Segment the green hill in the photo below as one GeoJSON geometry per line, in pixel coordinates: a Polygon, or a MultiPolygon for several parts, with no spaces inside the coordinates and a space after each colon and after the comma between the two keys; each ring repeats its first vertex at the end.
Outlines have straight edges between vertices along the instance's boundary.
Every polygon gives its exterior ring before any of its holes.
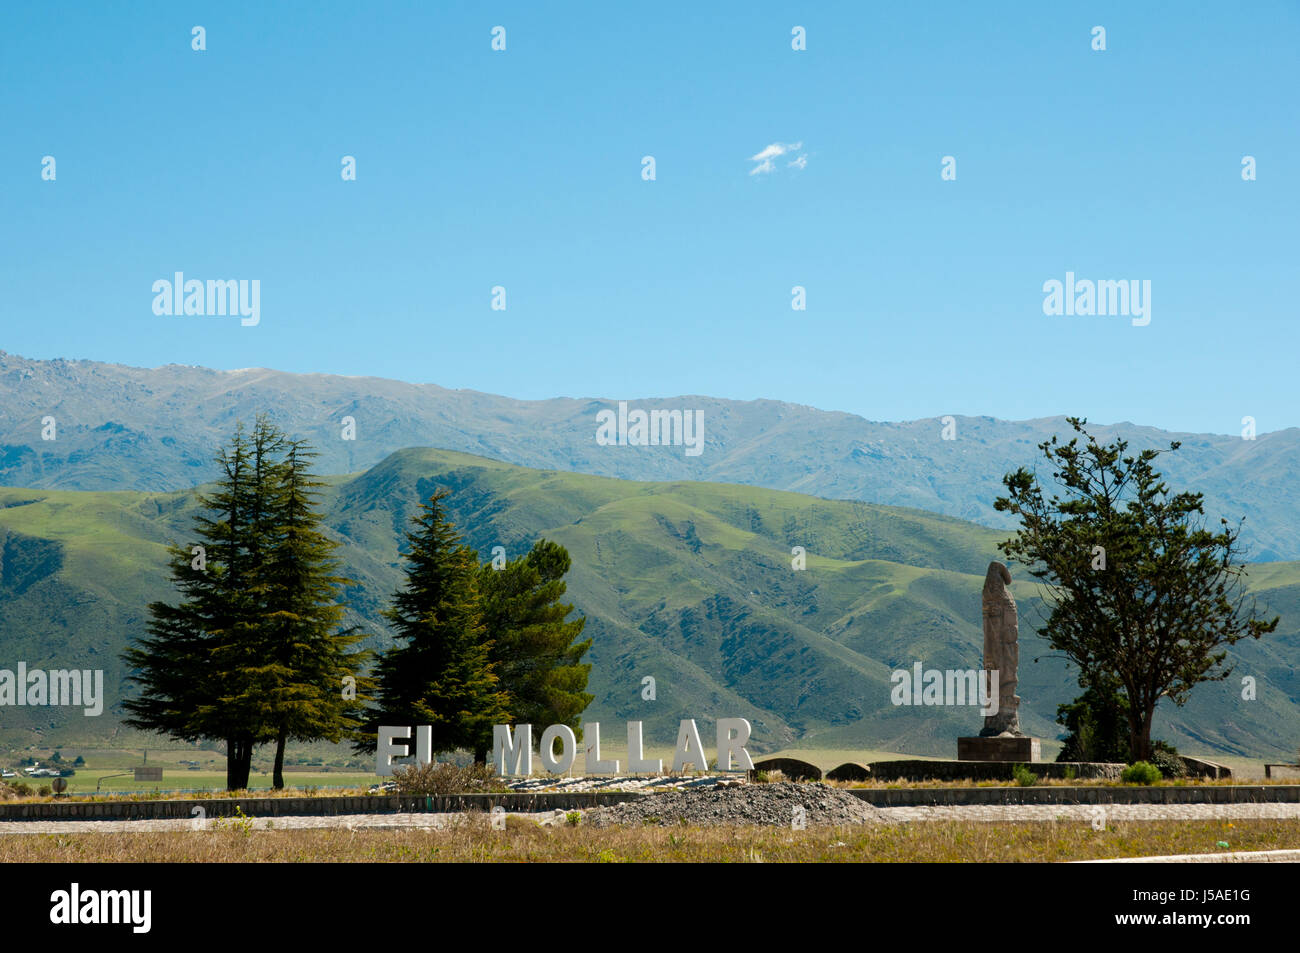
{"type": "MultiPolygon", "coordinates": [[[[331,478],[325,499],[328,524],[344,544],[341,554],[353,579],[353,620],[366,625],[376,648],[390,643],[378,613],[402,578],[398,545],[417,504],[439,486],[449,487],[451,516],[486,562],[494,545],[516,556],[543,535],[565,545],[573,557],[568,596],[590,620],[593,704],[587,716],[621,732],[624,719],[643,718],[651,744],[672,743],[678,718],[694,715],[707,733],[719,715],[742,715],[754,722],[756,751],[788,746],[889,749],[953,757],[956,737],[979,730],[978,710],[890,705],[890,672],[922,661],[928,669],[980,667],[980,587],[1002,533],[932,513],[719,483],[639,482],[521,467],[449,451],[414,449],[397,452],[362,474],[331,478]],[[806,549],[807,570],[792,570],[792,547],[806,549]],[[656,700],[641,699],[643,677],[656,679],[656,700]]],[[[0,723],[0,744],[102,741],[116,735],[124,684],[120,650],[144,631],[149,600],[174,598],[165,569],[167,542],[184,542],[194,514],[193,494],[0,489],[0,668],[103,668],[108,698],[103,716],[90,718],[71,708],[5,708],[0,723]]],[[[1189,751],[1275,756],[1293,753],[1300,740],[1300,683],[1292,666],[1300,648],[1300,564],[1271,563],[1251,568],[1260,600],[1284,617],[1279,634],[1236,649],[1238,671],[1231,682],[1199,686],[1186,709],[1160,708],[1156,733],[1189,751]],[[1259,699],[1242,701],[1240,675],[1256,677],[1259,699]]],[[[1073,677],[1033,631],[1041,606],[1029,581],[1012,567],[1020,610],[1022,724],[1032,734],[1055,739],[1055,707],[1077,694],[1073,677]]]]}

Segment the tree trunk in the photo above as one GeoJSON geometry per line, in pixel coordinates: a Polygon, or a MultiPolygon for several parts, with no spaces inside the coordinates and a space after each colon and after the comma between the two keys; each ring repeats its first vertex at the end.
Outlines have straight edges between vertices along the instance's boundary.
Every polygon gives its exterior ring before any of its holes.
{"type": "Polygon", "coordinates": [[[253,747],[251,739],[242,738],[228,740],[227,789],[231,791],[247,789],[251,772],[251,759],[253,747]]]}
{"type": "Polygon", "coordinates": [[[1133,762],[1142,761],[1149,761],[1151,753],[1150,733],[1154,709],[1154,703],[1148,706],[1131,704],[1129,713],[1130,731],[1130,756],[1133,762]]]}
{"type": "Polygon", "coordinates": [[[283,729],[278,735],[276,749],[273,772],[273,787],[276,791],[284,789],[283,768],[285,745],[286,739],[283,729]]]}
{"type": "Polygon", "coordinates": [[[238,759],[235,740],[227,737],[226,742],[227,773],[226,786],[228,791],[232,791],[237,789],[237,773],[238,759]]]}

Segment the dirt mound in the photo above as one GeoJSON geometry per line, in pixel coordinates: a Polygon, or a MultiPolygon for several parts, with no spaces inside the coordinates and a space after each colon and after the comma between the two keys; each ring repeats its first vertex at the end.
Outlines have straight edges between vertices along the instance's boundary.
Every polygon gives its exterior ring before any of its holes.
{"type": "Polygon", "coordinates": [[[783,782],[766,784],[745,784],[733,787],[688,790],[658,793],[610,807],[597,808],[587,812],[584,822],[599,826],[619,824],[700,825],[739,824],[792,827],[797,817],[796,808],[801,808],[806,825],[845,825],[887,822],[877,809],[849,793],[820,783],[783,782]]]}

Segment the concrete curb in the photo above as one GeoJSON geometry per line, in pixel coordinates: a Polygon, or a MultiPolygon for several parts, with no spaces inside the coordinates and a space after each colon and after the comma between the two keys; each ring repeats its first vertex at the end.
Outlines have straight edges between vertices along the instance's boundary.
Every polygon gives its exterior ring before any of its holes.
{"type": "Polygon", "coordinates": [[[1193,854],[1107,859],[1069,862],[1079,864],[1146,863],[1237,863],[1300,862],[1300,850],[1286,849],[1269,851],[1246,851],[1206,854],[1193,854]]]}

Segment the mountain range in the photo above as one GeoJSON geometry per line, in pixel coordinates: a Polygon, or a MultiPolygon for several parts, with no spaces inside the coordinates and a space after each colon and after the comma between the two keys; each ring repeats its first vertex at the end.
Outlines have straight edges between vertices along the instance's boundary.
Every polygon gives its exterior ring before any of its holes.
{"type": "MultiPolygon", "coordinates": [[[[336,474],[360,472],[404,448],[430,446],[470,453],[523,466],[646,481],[710,481],[786,490],[823,497],[922,509],[1005,530],[1013,524],[993,507],[1004,474],[1025,465],[1046,474],[1038,444],[1055,435],[1072,436],[1063,416],[1019,421],[964,416],[893,423],[771,400],[739,401],[697,396],[525,400],[376,378],[286,373],[262,368],[227,371],[180,365],[143,369],[90,361],[32,360],[0,352],[0,485],[48,489],[165,491],[187,488],[214,478],[213,454],[239,421],[268,410],[283,429],[311,440],[321,452],[320,470],[336,474]],[[624,399],[632,409],[700,412],[705,442],[698,457],[677,446],[607,446],[596,442],[597,416],[624,399]]],[[[1300,560],[1300,428],[1243,436],[1172,433],[1148,426],[1119,422],[1091,428],[1103,441],[1122,436],[1134,451],[1181,441],[1181,449],[1161,456],[1157,464],[1174,488],[1203,492],[1209,520],[1245,518],[1242,538],[1249,560],[1300,560]]]]}

